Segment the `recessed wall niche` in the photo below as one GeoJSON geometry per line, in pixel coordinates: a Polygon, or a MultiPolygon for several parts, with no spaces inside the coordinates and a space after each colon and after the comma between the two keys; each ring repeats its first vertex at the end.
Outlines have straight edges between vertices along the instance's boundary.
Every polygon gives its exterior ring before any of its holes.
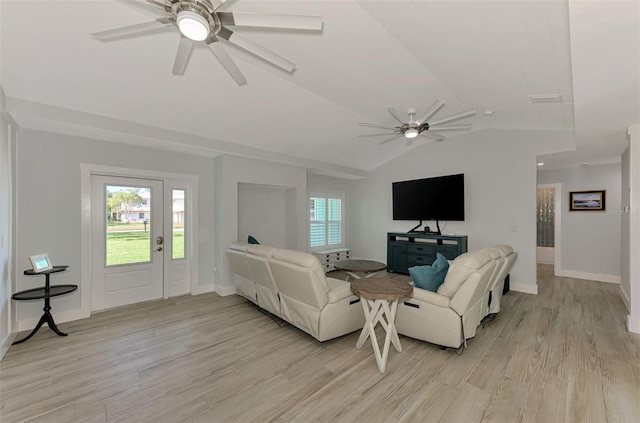
{"type": "Polygon", "coordinates": [[[260,243],[282,248],[296,249],[297,229],[297,220],[296,205],[297,189],[293,187],[267,185],[248,183],[238,183],[238,241],[247,242],[249,234],[257,239],[260,243]]]}

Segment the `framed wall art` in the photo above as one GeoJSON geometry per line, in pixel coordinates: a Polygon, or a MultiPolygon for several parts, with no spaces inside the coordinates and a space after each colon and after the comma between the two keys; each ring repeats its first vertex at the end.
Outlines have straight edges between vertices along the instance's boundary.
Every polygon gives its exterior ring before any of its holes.
{"type": "Polygon", "coordinates": [[[602,211],[606,210],[606,190],[593,190],[591,191],[575,191],[569,192],[569,211],[602,211]]]}

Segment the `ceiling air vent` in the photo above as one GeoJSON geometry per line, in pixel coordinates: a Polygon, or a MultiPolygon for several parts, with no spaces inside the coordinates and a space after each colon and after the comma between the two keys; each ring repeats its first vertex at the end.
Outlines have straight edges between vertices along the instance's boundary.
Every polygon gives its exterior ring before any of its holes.
{"type": "Polygon", "coordinates": [[[540,95],[531,95],[529,96],[532,103],[537,104],[561,103],[562,103],[562,98],[560,94],[542,94],[540,95]]]}

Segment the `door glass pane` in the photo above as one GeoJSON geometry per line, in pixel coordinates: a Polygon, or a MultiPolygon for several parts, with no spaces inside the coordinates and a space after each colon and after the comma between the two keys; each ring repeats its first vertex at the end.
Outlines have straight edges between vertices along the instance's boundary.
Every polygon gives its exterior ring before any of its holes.
{"type": "Polygon", "coordinates": [[[537,247],[554,247],[555,227],[555,188],[537,188],[537,247]]]}
{"type": "Polygon", "coordinates": [[[150,262],[151,256],[151,241],[150,237],[151,215],[150,203],[151,187],[141,187],[106,185],[106,265],[110,266],[126,264],[150,262]]]}
{"type": "Polygon", "coordinates": [[[172,259],[181,259],[185,257],[185,239],[184,235],[185,217],[185,190],[181,189],[173,189],[172,194],[172,259]]]}

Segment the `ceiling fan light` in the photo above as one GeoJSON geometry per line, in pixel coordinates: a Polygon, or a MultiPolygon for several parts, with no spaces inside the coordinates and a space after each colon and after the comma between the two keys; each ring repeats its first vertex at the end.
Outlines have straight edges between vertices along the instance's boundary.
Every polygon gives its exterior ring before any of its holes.
{"type": "Polygon", "coordinates": [[[182,11],[178,13],[176,20],[180,31],[185,37],[195,41],[203,41],[210,35],[210,28],[209,23],[203,16],[191,11],[182,11]]]}
{"type": "Polygon", "coordinates": [[[404,134],[404,135],[407,139],[411,139],[417,137],[419,132],[418,131],[417,129],[413,128],[406,130],[404,134]]]}

